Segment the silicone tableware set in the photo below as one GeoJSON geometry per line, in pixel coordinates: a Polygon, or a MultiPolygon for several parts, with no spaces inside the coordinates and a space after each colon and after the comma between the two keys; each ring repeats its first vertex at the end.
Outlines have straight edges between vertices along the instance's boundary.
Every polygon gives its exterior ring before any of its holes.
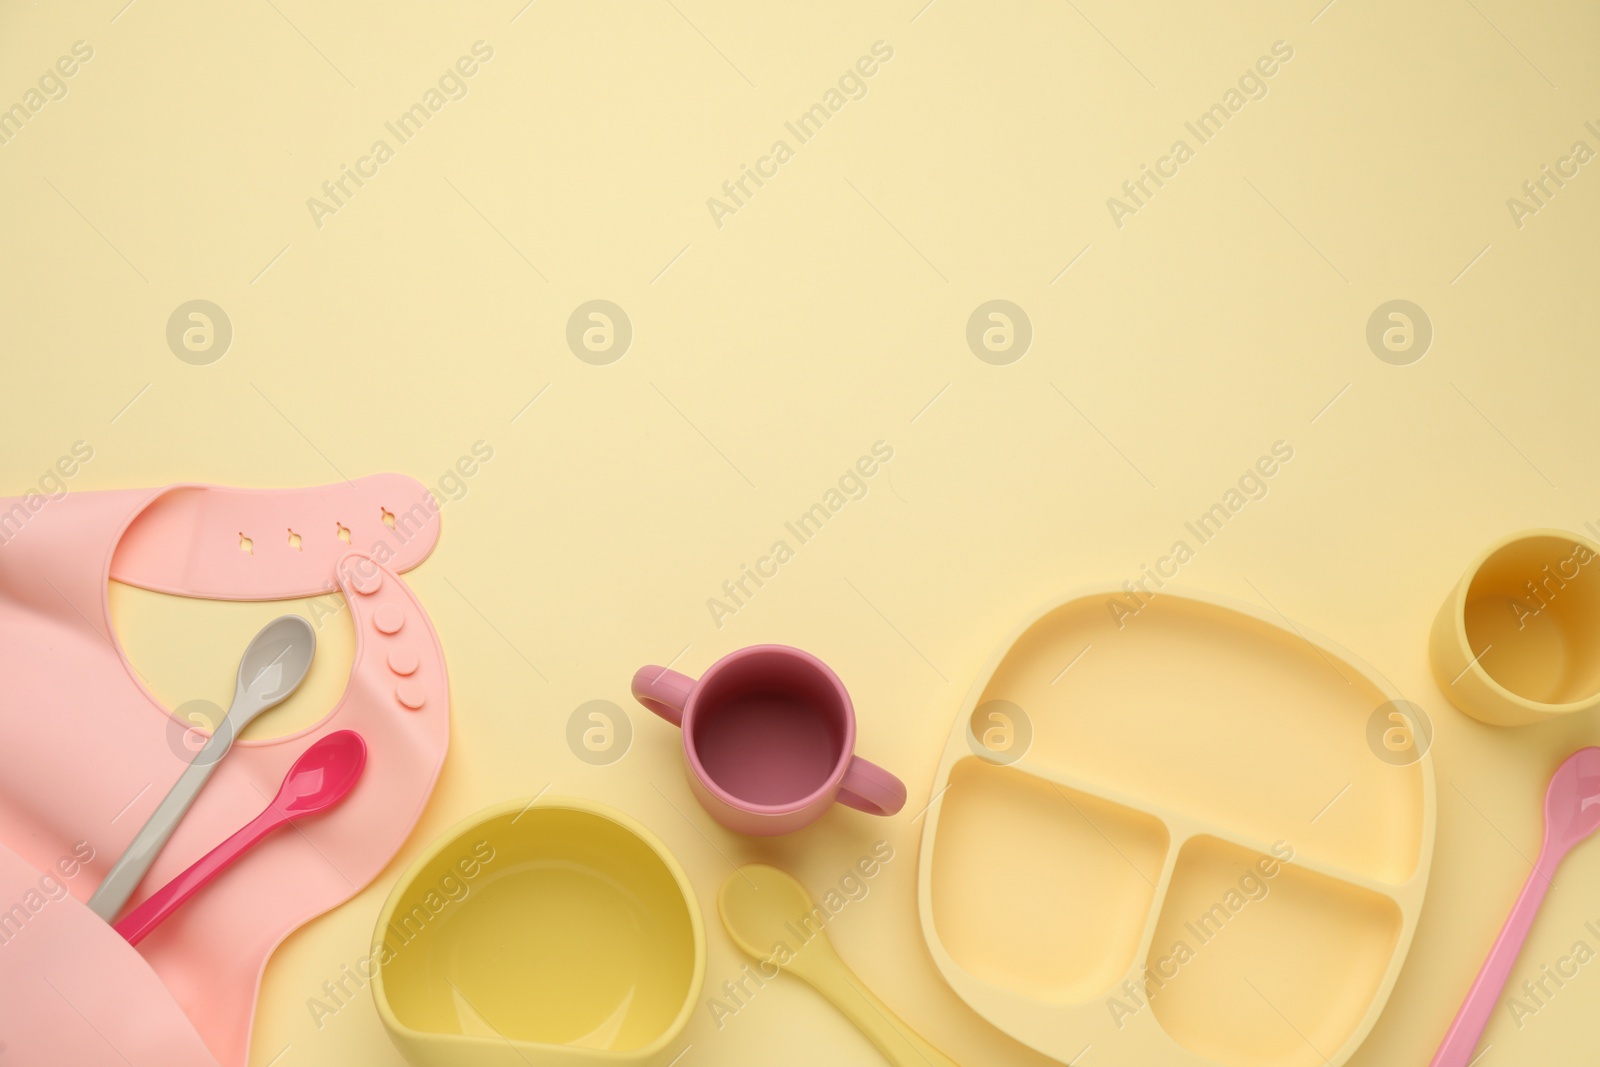
{"type": "MultiPolygon", "coordinates": [[[[918,897],[922,929],[939,972],[970,1006],[1009,1036],[1063,1063],[1098,1045],[1130,1064],[1259,1067],[1344,1064],[1374,1027],[1405,960],[1425,901],[1437,816],[1429,730],[1381,675],[1333,643],[1250,606],[1191,591],[1130,600],[1121,588],[1089,588],[1043,607],[998,647],[969,693],[937,769],[922,837],[918,897]]],[[[417,1065],[648,1063],[670,1054],[699,994],[706,952],[699,910],[683,871],[655,838],[628,817],[585,801],[542,797],[503,805],[459,824],[410,867],[387,902],[374,940],[386,948],[373,990],[393,1039],[417,1065]]],[[[778,835],[808,826],[837,802],[880,816],[899,811],[906,793],[896,777],[855,755],[855,711],[837,675],[805,651],[770,644],[731,652],[696,680],[653,665],[635,673],[633,695],[679,729],[690,789],[714,820],[738,834],[778,835]]],[[[1508,537],[1477,561],[1441,609],[1430,652],[1441,687],[1461,709],[1492,723],[1530,722],[1600,704],[1600,582],[1578,570],[1600,547],[1553,530],[1508,537]]],[[[1433,1066],[1465,1067],[1559,859],[1600,824],[1600,749],[1582,749],[1561,766],[1549,788],[1545,850],[1433,1066]]],[[[855,979],[824,936],[777,965],[816,987],[897,1065],[952,1064],[855,979]]],[[[727,877],[717,909],[734,944],[758,960],[815,906],[803,886],[781,870],[756,863],[727,877]]]]}
{"type": "MultiPolygon", "coordinates": [[[[1381,676],[1335,644],[1247,605],[1191,591],[1136,597],[1114,588],[1089,588],[1044,606],[997,647],[967,696],[934,775],[918,866],[919,921],[933,961],[954,992],[1005,1034],[1064,1064],[1096,1045],[1137,1066],[1290,1067],[1345,1064],[1374,1026],[1405,962],[1427,890],[1436,822],[1435,778],[1426,726],[1381,676]]],[[[681,865],[641,823],[593,801],[541,795],[480,811],[436,840],[401,875],[382,909],[373,940],[373,1001],[397,1048],[418,1067],[665,1063],[698,1004],[708,954],[701,909],[681,865]]],[[[640,668],[631,688],[642,704],[678,728],[688,785],[709,816],[734,833],[769,837],[804,829],[838,805],[892,817],[907,801],[900,779],[856,754],[855,706],[837,675],[813,655],[783,645],[760,645],[726,654],[697,680],[658,666],[640,668]]],[[[1600,548],[1569,533],[1538,529],[1503,539],[1476,559],[1440,609],[1429,643],[1438,685],[1461,710],[1493,725],[1532,723],[1588,711],[1600,701],[1600,548]]],[[[267,806],[113,924],[133,944],[196,897],[238,899],[220,884],[265,873],[227,870],[280,827],[350,802],[374,817],[359,788],[374,740],[401,759],[392,737],[441,724],[416,713],[443,684],[397,636],[415,605],[370,563],[339,580],[376,635],[396,702],[358,731],[335,730],[304,746],[267,806]]],[[[242,656],[231,710],[136,833],[89,901],[101,918],[114,921],[249,719],[289,697],[308,671],[316,640],[304,620],[289,615],[266,626],[242,656]]],[[[1546,837],[1534,870],[1433,1060],[1433,1067],[1466,1067],[1562,858],[1600,826],[1600,748],[1581,749],[1554,771],[1545,800],[1546,837]]],[[[951,1065],[852,975],[824,935],[777,963],[831,1001],[896,1065],[951,1065]]],[[[783,928],[817,909],[803,885],[779,869],[758,863],[739,868],[720,889],[717,912],[735,946],[763,961],[783,928]]],[[[399,483],[378,478],[351,489],[393,491],[399,483]]],[[[189,515],[180,497],[162,517],[189,515]]]]}
{"type": "MultiPolygon", "coordinates": [[[[652,1063],[668,1052],[698,1003],[707,947],[698,903],[682,868],[655,837],[626,815],[586,800],[539,796],[480,812],[445,834],[403,874],[384,907],[373,942],[378,963],[372,989],[381,1019],[398,1047],[419,1067],[652,1063]]],[[[756,835],[786,834],[814,822],[837,802],[877,815],[894,815],[905,804],[905,787],[895,776],[854,754],[856,717],[850,697],[835,673],[812,655],[787,646],[761,645],[733,652],[712,665],[698,681],[655,665],[637,671],[632,691],[643,704],[680,728],[691,789],[711,816],[733,831],[756,835]]],[[[731,905],[725,888],[722,913],[731,932],[802,917],[811,907],[798,884],[773,870],[764,892],[731,905]]],[[[820,939],[805,948],[800,972],[832,996],[881,1048],[888,1035],[863,1009],[874,1002],[847,995],[843,964],[820,939]]]]}

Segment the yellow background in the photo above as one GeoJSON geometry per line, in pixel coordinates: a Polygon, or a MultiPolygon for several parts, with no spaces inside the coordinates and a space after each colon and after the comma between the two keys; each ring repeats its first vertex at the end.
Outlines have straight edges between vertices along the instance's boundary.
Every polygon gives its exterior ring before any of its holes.
{"type": "MultiPolygon", "coordinates": [[[[1421,1063],[1430,1056],[1530,867],[1545,780],[1562,755],[1598,736],[1593,717],[1516,730],[1485,727],[1449,708],[1425,666],[1426,627],[1469,557],[1509,529],[1600,520],[1594,441],[1600,164],[1591,163],[1519,230],[1505,201],[1600,123],[1600,8],[1487,0],[1143,6],[1102,2],[766,5],[684,0],[407,5],[98,0],[0,7],[0,106],[10,106],[79,39],[95,54],[1,151],[4,494],[21,493],[80,438],[95,448],[73,491],[191,481],[292,487],[393,469],[434,485],[480,439],[495,453],[444,510],[440,547],[410,578],[440,631],[452,673],[452,749],[435,797],[407,847],[374,886],[290,938],[268,965],[251,1057],[254,1065],[399,1064],[366,995],[317,1027],[306,1001],[359,955],[400,866],[445,827],[482,805],[549,787],[621,806],[659,833],[690,871],[709,921],[708,995],[743,964],[711,910],[730,860],[776,862],[819,892],[883,836],[899,854],[829,934],[863,979],[932,1041],[966,1064],[1044,1064],[965,1008],[937,977],[915,918],[916,815],[966,685],[1021,613],[1067,587],[1136,576],[1278,439],[1296,456],[1183,574],[1183,582],[1273,606],[1364,656],[1434,716],[1440,805],[1437,857],[1420,932],[1388,1009],[1354,1064],[1421,1063]],[[633,668],[667,660],[693,675],[727,650],[765,640],[806,646],[839,670],[861,711],[860,751],[903,775],[912,800],[890,821],[840,811],[790,839],[754,843],[721,831],[691,802],[673,732],[628,699],[633,668]],[[705,603],[880,438],[895,457],[748,605],[717,628],[705,603]],[[1295,57],[1121,229],[1105,203],[1281,39],[1295,57]],[[480,39],[495,57],[320,230],[305,205],[480,39]],[[881,39],[895,58],[719,230],[705,205],[881,39]],[[1395,297],[1420,303],[1436,329],[1431,351],[1409,367],[1381,363],[1363,337],[1372,309],[1395,297]],[[630,707],[633,749],[607,768],[581,763],[564,742],[568,715],[592,698],[630,707]],[[622,305],[636,335],[619,363],[592,367],[566,348],[567,316],[594,297],[622,305]],[[1025,308],[1035,339],[1020,362],[992,367],[966,347],[967,316],[994,297],[1025,308]],[[167,348],[167,317],[196,297],[224,307],[235,337],[221,361],[193,367],[167,348]]],[[[239,649],[277,606],[189,604],[118,590],[118,627],[164,700],[226,699],[239,649]]],[[[720,1029],[697,1010],[681,1064],[878,1064],[876,1052],[809,988],[784,979],[720,1029]]],[[[1564,1062],[1593,1043],[1600,966],[1590,966],[1520,1031],[1497,1008],[1489,1064],[1564,1062]]],[[[1600,845],[1569,858],[1511,981],[1563,956],[1600,912],[1600,845]]],[[[353,646],[343,615],[328,625],[311,685],[258,728],[271,734],[320,717],[337,697],[353,646]]],[[[1084,1067],[1118,1062],[1110,1047],[1090,1050],[1084,1067]]]]}

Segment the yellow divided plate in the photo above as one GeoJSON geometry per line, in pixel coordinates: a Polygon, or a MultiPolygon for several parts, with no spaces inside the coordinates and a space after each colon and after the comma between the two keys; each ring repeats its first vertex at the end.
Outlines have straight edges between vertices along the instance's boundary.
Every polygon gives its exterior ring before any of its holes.
{"type": "Polygon", "coordinates": [[[1108,589],[1077,593],[1026,623],[995,652],[969,694],[939,766],[919,860],[919,903],[924,934],[940,970],[959,995],[993,1024],[1038,1051],[1066,1063],[1093,1045],[1096,1061],[1140,1067],[1336,1067],[1350,1058],[1377,1020],[1405,959],[1424,897],[1434,838],[1436,797],[1426,726],[1379,676],[1348,653],[1281,619],[1206,594],[1163,592],[1151,600],[1108,589]]]}

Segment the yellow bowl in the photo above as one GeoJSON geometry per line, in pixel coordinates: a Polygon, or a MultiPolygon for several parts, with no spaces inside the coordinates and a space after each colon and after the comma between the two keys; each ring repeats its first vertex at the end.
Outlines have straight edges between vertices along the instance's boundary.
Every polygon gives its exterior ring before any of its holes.
{"type": "Polygon", "coordinates": [[[474,815],[444,834],[406,871],[384,905],[372,941],[377,964],[372,986],[378,1013],[399,1050],[416,1067],[550,1067],[648,1064],[681,1034],[703,986],[706,950],[701,914],[684,870],[650,831],[620,812],[577,798],[546,798],[505,803],[474,815]]]}

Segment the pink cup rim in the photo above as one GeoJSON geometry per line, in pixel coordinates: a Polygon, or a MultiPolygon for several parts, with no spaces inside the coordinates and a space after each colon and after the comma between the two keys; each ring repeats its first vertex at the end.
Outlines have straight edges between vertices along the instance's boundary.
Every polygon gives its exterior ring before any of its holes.
{"type": "Polygon", "coordinates": [[[802,811],[836,793],[854,756],[856,725],[852,702],[841,680],[825,662],[805,650],[781,644],[760,644],[739,649],[725,655],[712,664],[695,682],[683,712],[681,730],[685,757],[697,779],[708,792],[724,804],[749,813],[778,816],[802,811]],[[844,719],[844,733],[839,757],[834,768],[820,786],[800,800],[780,805],[760,804],[746,800],[731,793],[715,781],[701,761],[694,745],[693,724],[701,695],[707,682],[727,667],[743,659],[771,655],[799,660],[821,675],[831,686],[844,719]]]}

